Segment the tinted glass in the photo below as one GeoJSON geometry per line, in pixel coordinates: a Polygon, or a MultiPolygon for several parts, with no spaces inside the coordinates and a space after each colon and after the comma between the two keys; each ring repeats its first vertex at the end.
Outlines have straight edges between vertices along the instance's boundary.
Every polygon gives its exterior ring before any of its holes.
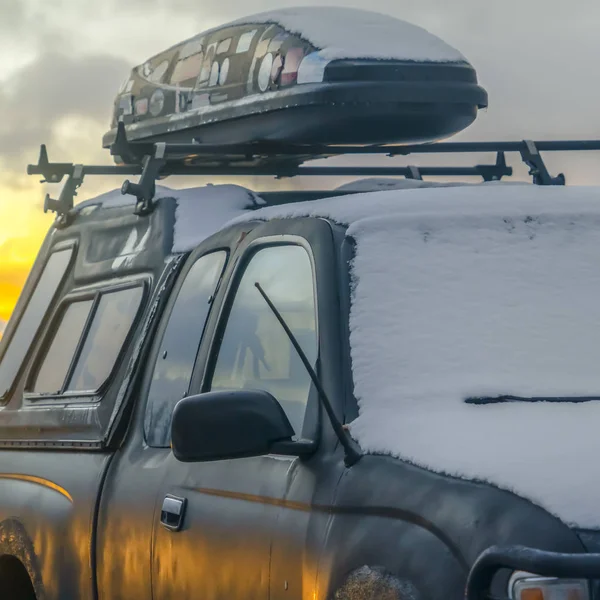
{"type": "Polygon", "coordinates": [[[297,435],[301,435],[303,422],[311,384],[311,379],[282,327],[255,286],[258,282],[280,312],[314,366],[318,350],[316,314],[312,266],[308,253],[300,246],[275,246],[258,251],[249,262],[238,288],[227,323],[212,381],[212,390],[241,389],[260,389],[271,393],[282,405],[297,435]]]}
{"type": "Polygon", "coordinates": [[[33,388],[33,392],[41,394],[56,394],[61,392],[67,374],[89,315],[93,305],[93,300],[70,303],[64,312],[62,318],[36,378],[33,388]]]}
{"type": "Polygon", "coordinates": [[[134,321],[139,309],[143,294],[143,287],[137,287],[102,294],[94,315],[92,323],[68,386],[67,391],[97,391],[109,377],[134,321]]]}
{"type": "Polygon", "coordinates": [[[168,447],[170,443],[171,416],[175,404],[187,394],[194,365],[209,311],[212,298],[224,266],[226,257],[226,252],[216,252],[202,257],[195,263],[188,273],[173,306],[159,351],[149,391],[145,423],[146,438],[149,446],[168,447]]]}
{"type": "Polygon", "coordinates": [[[10,389],[28,351],[54,297],[65,276],[71,258],[74,252],[73,247],[53,253],[50,257],[34,290],[17,328],[3,357],[0,362],[0,398],[4,397],[10,389]]]}

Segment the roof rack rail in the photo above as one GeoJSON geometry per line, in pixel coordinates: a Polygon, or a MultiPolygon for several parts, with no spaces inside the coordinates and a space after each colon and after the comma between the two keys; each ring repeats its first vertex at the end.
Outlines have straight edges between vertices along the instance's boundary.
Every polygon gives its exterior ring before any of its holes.
{"type": "Polygon", "coordinates": [[[278,178],[288,178],[300,176],[403,176],[408,179],[422,180],[423,176],[479,176],[485,181],[500,181],[503,177],[512,175],[514,170],[506,164],[505,152],[517,152],[528,167],[535,185],[566,185],[565,177],[562,173],[555,177],[551,176],[541,156],[541,151],[600,151],[600,140],[488,142],[448,142],[411,145],[336,146],[292,145],[268,142],[257,142],[239,145],[218,145],[198,143],[167,143],[131,142],[127,140],[124,124],[120,122],[115,140],[109,151],[121,164],[107,165],[75,165],[71,163],[50,163],[45,145],[41,146],[38,163],[27,167],[28,175],[43,175],[43,182],[58,183],[67,178],[57,201],[46,195],[44,210],[56,212],[59,219],[65,221],[74,204],[74,198],[86,175],[141,175],[138,184],[125,179],[121,190],[123,194],[131,194],[137,198],[135,213],[141,215],[152,211],[156,179],[174,175],[223,176],[272,176],[278,178]],[[377,154],[392,157],[414,154],[447,153],[475,153],[496,152],[495,164],[479,164],[472,167],[434,167],[400,166],[380,167],[356,166],[318,167],[301,165],[307,160],[358,154],[377,154]]]}

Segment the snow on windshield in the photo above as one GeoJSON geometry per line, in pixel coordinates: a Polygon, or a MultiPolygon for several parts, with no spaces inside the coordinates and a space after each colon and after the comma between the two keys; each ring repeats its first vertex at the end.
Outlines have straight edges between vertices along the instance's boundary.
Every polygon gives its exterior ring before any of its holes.
{"type": "Polygon", "coordinates": [[[600,401],[580,404],[517,403],[476,406],[463,402],[472,395],[565,396],[600,396],[600,188],[545,188],[523,185],[477,185],[468,187],[403,190],[343,197],[295,206],[260,209],[252,217],[325,216],[349,225],[348,234],[357,242],[352,269],[351,346],[355,393],[359,403],[359,416],[351,426],[352,434],[367,452],[389,454],[439,472],[470,479],[480,479],[515,492],[539,504],[568,523],[586,527],[600,526],[595,484],[600,478],[597,432],[600,421],[600,401]]]}

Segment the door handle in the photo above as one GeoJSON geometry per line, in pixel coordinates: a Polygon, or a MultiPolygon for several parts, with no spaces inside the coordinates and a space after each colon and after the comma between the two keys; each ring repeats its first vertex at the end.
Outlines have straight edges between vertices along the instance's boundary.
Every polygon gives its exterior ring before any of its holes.
{"type": "Polygon", "coordinates": [[[183,524],[184,517],[187,501],[186,499],[167,494],[163,501],[161,513],[161,524],[167,529],[173,531],[179,531],[183,524]]]}

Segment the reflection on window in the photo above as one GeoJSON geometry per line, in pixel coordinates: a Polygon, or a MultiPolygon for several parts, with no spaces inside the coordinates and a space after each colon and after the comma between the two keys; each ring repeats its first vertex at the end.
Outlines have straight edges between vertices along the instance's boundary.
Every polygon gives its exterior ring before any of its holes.
{"type": "Polygon", "coordinates": [[[60,393],[86,324],[93,305],[93,300],[71,303],[65,310],[52,342],[46,353],[46,357],[37,375],[33,389],[34,393],[45,394],[53,394],[60,393]]]}
{"type": "Polygon", "coordinates": [[[172,412],[176,403],[187,394],[194,365],[208,315],[212,298],[224,267],[226,256],[226,252],[214,252],[198,259],[187,274],[173,306],[158,354],[149,391],[145,422],[146,441],[152,447],[168,447],[170,443],[170,429],[172,412]]]}
{"type": "Polygon", "coordinates": [[[285,319],[313,366],[315,365],[318,349],[316,317],[312,267],[308,253],[300,246],[275,246],[258,251],[248,264],[236,293],[225,331],[212,381],[212,390],[243,389],[260,389],[271,393],[282,405],[297,435],[301,435],[311,382],[310,377],[285,332],[255,286],[256,281],[260,284],[285,319]]]}
{"type": "Polygon", "coordinates": [[[0,398],[4,397],[10,389],[49,307],[53,300],[59,287],[63,281],[69,264],[74,251],[72,247],[51,254],[27,305],[27,306],[4,355],[0,360],[0,398]]]}
{"type": "Polygon", "coordinates": [[[204,56],[203,52],[201,50],[200,52],[185,58],[179,60],[176,64],[172,74],[170,83],[173,85],[186,83],[188,87],[193,87],[202,67],[204,56]]]}
{"type": "Polygon", "coordinates": [[[142,299],[143,291],[142,287],[136,287],[119,291],[103,294],[98,303],[90,329],[88,333],[75,369],[67,387],[67,391],[97,391],[108,378],[113,368],[137,314],[142,299]]]}
{"type": "Polygon", "coordinates": [[[105,383],[113,369],[140,307],[143,294],[142,286],[115,291],[99,292],[94,298],[71,302],[64,311],[35,379],[31,392],[38,394],[58,395],[66,392],[95,392],[105,383]]]}

